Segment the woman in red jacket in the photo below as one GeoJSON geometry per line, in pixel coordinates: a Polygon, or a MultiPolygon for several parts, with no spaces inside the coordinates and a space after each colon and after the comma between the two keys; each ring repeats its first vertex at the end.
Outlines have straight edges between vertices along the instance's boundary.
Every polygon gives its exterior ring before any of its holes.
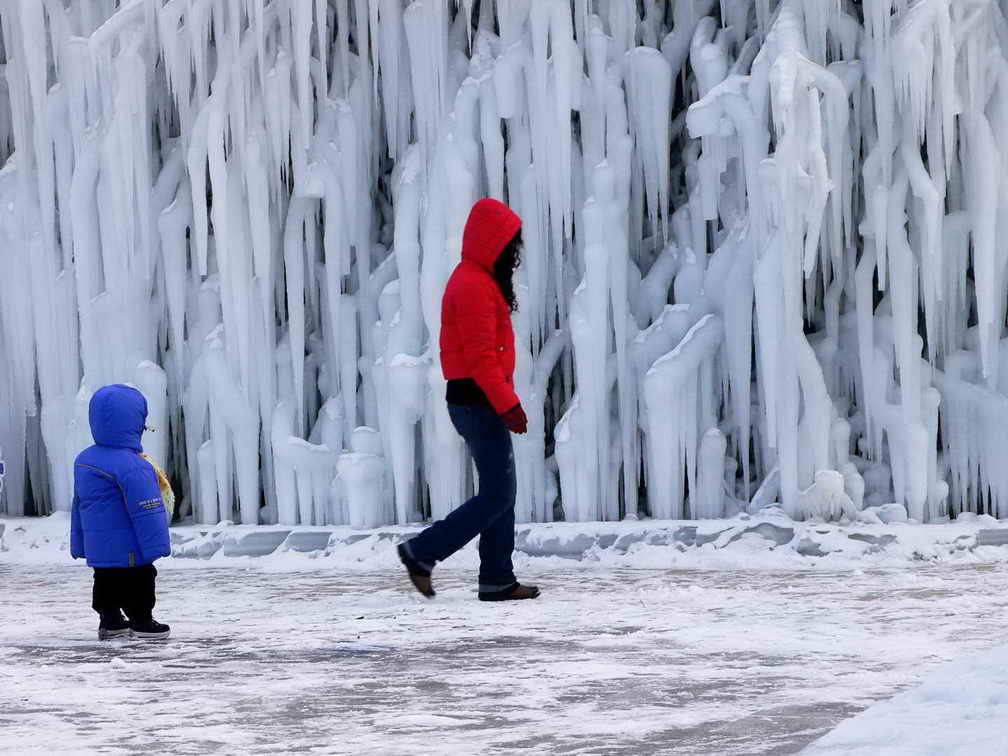
{"type": "Polygon", "coordinates": [[[464,230],[462,259],[450,278],[443,297],[440,345],[442,370],[447,382],[446,396],[451,421],[466,443],[478,470],[479,493],[411,540],[399,546],[399,554],[416,589],[428,598],[436,595],[431,582],[431,568],[480,535],[479,599],[489,601],[537,598],[539,589],[517,583],[513,570],[516,479],[510,433],[526,433],[527,419],[512,384],[515,361],[514,338],[510,316],[516,305],[512,276],[521,258],[521,219],[505,205],[493,199],[482,199],[473,206],[464,230]]]}

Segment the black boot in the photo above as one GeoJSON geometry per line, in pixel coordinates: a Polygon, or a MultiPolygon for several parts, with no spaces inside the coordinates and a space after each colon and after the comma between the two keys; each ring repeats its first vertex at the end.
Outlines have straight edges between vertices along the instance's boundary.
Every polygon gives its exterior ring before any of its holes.
{"type": "Polygon", "coordinates": [[[405,544],[398,544],[397,551],[400,559],[407,569],[411,581],[418,592],[428,598],[433,598],[436,594],[435,590],[433,589],[430,570],[425,568],[411,556],[405,544]]]}
{"type": "Polygon", "coordinates": [[[117,610],[113,612],[102,612],[100,615],[100,622],[98,634],[99,640],[107,640],[114,637],[129,636],[131,631],[131,626],[129,621],[122,615],[121,611],[117,610]]]}
{"type": "Polygon", "coordinates": [[[130,621],[130,627],[134,636],[138,638],[159,640],[168,638],[170,633],[170,626],[156,621],[149,615],[148,616],[130,621]]]}
{"type": "Polygon", "coordinates": [[[539,589],[534,586],[526,586],[516,582],[511,586],[503,590],[490,592],[478,592],[478,598],[482,601],[504,601],[534,599],[539,597],[540,593],[539,589]]]}

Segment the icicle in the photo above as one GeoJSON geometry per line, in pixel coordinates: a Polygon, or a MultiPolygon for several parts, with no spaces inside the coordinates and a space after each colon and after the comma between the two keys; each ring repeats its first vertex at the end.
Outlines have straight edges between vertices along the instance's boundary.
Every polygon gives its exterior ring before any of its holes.
{"type": "MultiPolygon", "coordinates": [[[[999,253],[1008,207],[1000,171],[1008,122],[1008,27],[1000,4],[894,0],[863,3],[859,15],[838,0],[504,1],[379,0],[9,1],[0,5],[6,60],[0,102],[0,282],[0,445],[12,466],[28,467],[39,512],[67,506],[71,457],[87,442],[86,400],[101,383],[127,380],[143,387],[168,431],[153,447],[188,489],[195,520],[373,526],[447,514],[468,492],[464,448],[447,415],[437,354],[443,284],[459,259],[468,209],[482,195],[505,200],[523,218],[524,260],[516,276],[516,388],[530,417],[530,433],[514,445],[521,520],[569,519],[730,515],[742,490],[758,508],[777,500],[793,517],[848,515],[862,505],[900,501],[920,521],[971,510],[1008,516],[1008,472],[998,454],[1008,375],[1003,325],[1008,266],[999,253]]],[[[0,506],[23,513],[27,483],[19,468],[0,506]]]]}
{"type": "Polygon", "coordinates": [[[669,116],[673,82],[672,70],[665,58],[654,49],[636,48],[628,53],[628,65],[627,90],[637,144],[637,153],[644,172],[647,201],[652,232],[664,242],[667,238],[669,155],[667,147],[669,140],[669,116]]]}

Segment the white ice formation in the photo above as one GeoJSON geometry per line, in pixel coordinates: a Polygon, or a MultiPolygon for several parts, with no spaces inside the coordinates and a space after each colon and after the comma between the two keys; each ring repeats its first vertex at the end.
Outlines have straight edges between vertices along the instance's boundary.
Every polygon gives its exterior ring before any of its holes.
{"type": "Polygon", "coordinates": [[[85,410],[92,390],[109,382],[131,382],[147,394],[156,428],[145,443],[177,482],[183,511],[201,522],[380,525],[443,516],[472,490],[473,473],[447,415],[437,353],[440,293],[460,253],[463,224],[474,200],[489,195],[509,202],[524,219],[516,385],[530,417],[530,433],[515,439],[521,521],[717,517],[774,503],[793,517],[853,518],[865,506],[897,502],[922,523],[967,511],[1008,516],[1008,341],[1005,337],[1008,228],[1008,29],[1002,0],[52,0],[0,0],[4,69],[0,90],[0,443],[8,470],[0,511],[42,513],[70,506],[72,458],[89,441],[85,410]]]}

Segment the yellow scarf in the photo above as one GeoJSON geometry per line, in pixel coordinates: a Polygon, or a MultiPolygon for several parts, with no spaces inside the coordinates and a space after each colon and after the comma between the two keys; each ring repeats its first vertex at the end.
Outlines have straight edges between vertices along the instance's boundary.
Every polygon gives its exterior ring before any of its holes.
{"type": "Polygon", "coordinates": [[[168,479],[165,473],[149,455],[141,453],[141,457],[151,464],[157,476],[163,502],[170,519],[173,517],[175,504],[175,496],[168,479]]]}

